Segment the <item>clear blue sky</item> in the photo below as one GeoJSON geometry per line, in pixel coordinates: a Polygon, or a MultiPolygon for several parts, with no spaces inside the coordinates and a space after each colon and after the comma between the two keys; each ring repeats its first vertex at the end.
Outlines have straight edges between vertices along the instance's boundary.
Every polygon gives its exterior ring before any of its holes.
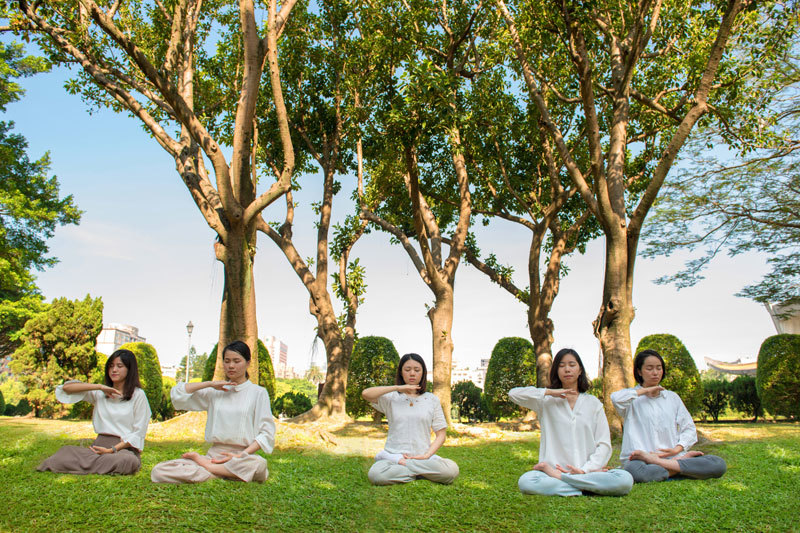
{"type": "MultiPolygon", "coordinates": [[[[10,105],[5,120],[15,120],[16,130],[28,138],[32,158],[49,151],[64,194],[73,194],[84,215],[80,226],[60,228],[50,243],[52,253],[62,261],[37,277],[45,298],[102,296],[105,306],[104,321],[134,324],[156,349],[163,363],[176,363],[187,351],[186,323],[191,320],[195,325],[192,341],[200,353],[210,350],[217,338],[223,272],[212,251],[213,232],[206,225],[175,170],[173,160],[129,117],[102,110],[90,115],[81,100],[64,92],[65,71],[57,71],[21,81],[28,92],[21,102],[10,105]]],[[[755,357],[763,339],[776,333],[766,310],[761,305],[732,295],[766,271],[763,258],[753,255],[717,259],[700,285],[680,291],[651,281],[680,267],[684,258],[638,259],[634,299],[637,315],[632,327],[633,346],[648,333],[673,333],[682,339],[702,370],[704,355],[723,360],[755,357]]],[[[381,335],[392,339],[401,354],[414,350],[430,361],[431,335],[424,305],[433,300],[402,248],[390,244],[387,235],[376,231],[359,241],[353,253],[367,269],[367,294],[358,316],[359,335],[381,335]]],[[[302,371],[312,358],[315,321],[308,311],[308,295],[280,251],[265,237],[260,235],[255,274],[259,336],[276,335],[289,345],[290,363],[302,371]]],[[[524,306],[463,262],[456,279],[456,308],[453,334],[456,360],[471,365],[488,356],[497,340],[508,335],[528,338],[524,306]]],[[[555,349],[571,346],[581,354],[591,376],[596,375],[598,346],[590,328],[601,300],[604,243],[599,239],[590,245],[585,255],[568,258],[570,273],[563,281],[552,315],[555,325],[555,349]]],[[[512,225],[500,222],[476,230],[482,252],[494,251],[502,262],[513,265],[520,276],[525,274],[529,234],[512,225]]],[[[312,256],[315,236],[309,206],[322,189],[318,176],[304,176],[297,218],[296,240],[302,256],[312,256]]],[[[353,210],[349,197],[355,179],[346,176],[333,208],[339,220],[353,210]]],[[[282,211],[274,206],[264,214],[267,220],[282,219],[282,211]]],[[[319,345],[315,360],[324,362],[324,349],[319,345]]]]}

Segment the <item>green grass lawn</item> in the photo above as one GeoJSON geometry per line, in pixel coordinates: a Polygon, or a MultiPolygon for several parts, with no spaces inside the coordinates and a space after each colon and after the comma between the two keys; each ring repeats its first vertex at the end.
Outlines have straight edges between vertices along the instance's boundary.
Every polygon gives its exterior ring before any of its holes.
{"type": "Polygon", "coordinates": [[[701,431],[710,439],[698,448],[725,457],[730,469],[722,479],[706,481],[685,480],[638,485],[624,498],[592,497],[569,498],[525,496],[517,491],[517,478],[537,461],[538,432],[519,432],[494,425],[471,428],[459,426],[440,454],[458,462],[462,473],[452,486],[442,486],[422,480],[403,486],[373,487],[366,481],[372,455],[383,446],[385,428],[360,421],[334,430],[280,424],[276,451],[268,458],[270,475],[265,484],[249,484],[219,480],[197,485],[157,485],[150,482],[149,470],[158,462],[179,456],[183,451],[208,449],[202,441],[203,418],[194,415],[151,426],[140,472],[133,477],[75,476],[35,472],[36,465],[62,445],[88,441],[92,434],[90,423],[0,417],[0,531],[231,531],[235,530],[310,531],[546,531],[797,531],[800,499],[800,425],[785,423],[700,425],[701,431]]]}

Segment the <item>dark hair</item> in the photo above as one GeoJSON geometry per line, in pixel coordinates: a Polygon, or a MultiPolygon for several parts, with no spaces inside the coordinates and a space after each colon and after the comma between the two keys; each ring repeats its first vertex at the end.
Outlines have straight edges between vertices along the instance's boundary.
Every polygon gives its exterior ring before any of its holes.
{"type": "MultiPolygon", "coordinates": [[[[233,351],[241,356],[249,363],[251,359],[251,352],[249,347],[244,341],[238,340],[227,345],[222,352],[223,360],[226,351],[233,351]]],[[[246,378],[250,379],[249,378],[249,374],[246,370],[246,378]]]]}
{"type": "Polygon", "coordinates": [[[407,353],[401,358],[397,368],[395,385],[404,385],[405,383],[402,373],[402,369],[405,363],[411,360],[415,361],[421,364],[422,368],[422,376],[419,385],[419,393],[424,394],[427,389],[427,371],[425,363],[421,357],[421,356],[415,353],[407,353]]]}
{"type": "Polygon", "coordinates": [[[558,351],[551,365],[549,380],[550,382],[550,388],[555,389],[563,388],[563,385],[558,375],[558,368],[563,358],[567,355],[572,355],[576,360],[579,365],[581,372],[577,382],[578,390],[581,393],[585,392],[590,389],[591,385],[586,375],[585,368],[580,357],[576,351],[570,348],[565,348],[558,351]]]}
{"type": "Polygon", "coordinates": [[[119,349],[112,353],[107,360],[105,366],[105,386],[113,387],[113,382],[110,377],[109,372],[110,367],[113,361],[118,357],[127,369],[127,375],[123,387],[122,396],[125,401],[130,400],[134,393],[136,388],[143,388],[139,377],[138,364],[135,356],[132,351],[125,349],[119,349]]]}
{"type": "Polygon", "coordinates": [[[650,349],[641,351],[637,354],[634,360],[634,377],[637,383],[641,385],[643,384],[643,378],[641,375],[641,370],[647,357],[656,357],[661,362],[662,368],[662,375],[659,384],[663,380],[667,373],[667,369],[664,361],[661,355],[657,351],[650,349]]]}

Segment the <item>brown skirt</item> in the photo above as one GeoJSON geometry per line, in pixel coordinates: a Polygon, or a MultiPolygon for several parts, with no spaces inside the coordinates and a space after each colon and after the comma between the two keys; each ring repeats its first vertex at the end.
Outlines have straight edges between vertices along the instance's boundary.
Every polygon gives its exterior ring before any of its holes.
{"type": "MultiPolygon", "coordinates": [[[[48,471],[71,474],[113,474],[126,475],[135,474],[141,467],[140,452],[133,448],[126,448],[115,453],[107,454],[97,454],[88,447],[74,446],[63,446],[53,455],[44,461],[37,467],[37,471],[48,471]]],[[[98,435],[92,445],[109,448],[121,442],[120,437],[108,435],[98,435]]]]}

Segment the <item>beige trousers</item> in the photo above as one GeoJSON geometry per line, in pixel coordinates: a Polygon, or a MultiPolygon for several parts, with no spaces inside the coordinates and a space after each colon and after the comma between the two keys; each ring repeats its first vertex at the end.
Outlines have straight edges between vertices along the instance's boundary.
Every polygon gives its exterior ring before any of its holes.
{"type": "MultiPolygon", "coordinates": [[[[218,477],[207,470],[194,461],[182,458],[159,463],[151,470],[151,480],[156,483],[201,483],[218,477]]],[[[240,458],[232,458],[221,465],[241,481],[249,482],[251,481],[264,482],[268,476],[267,461],[258,455],[246,454],[240,458]]],[[[238,454],[247,447],[234,445],[214,443],[205,456],[210,459],[222,458],[224,452],[238,454]]]]}

